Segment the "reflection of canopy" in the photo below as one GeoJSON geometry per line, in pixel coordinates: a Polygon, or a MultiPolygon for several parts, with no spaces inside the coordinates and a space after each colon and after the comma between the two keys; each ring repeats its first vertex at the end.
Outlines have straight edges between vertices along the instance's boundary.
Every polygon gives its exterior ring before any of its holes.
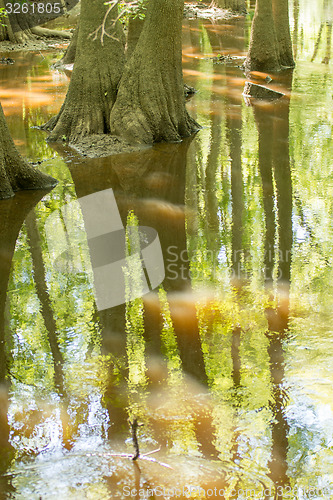
{"type": "Polygon", "coordinates": [[[163,257],[158,235],[155,229],[148,227],[135,227],[124,229],[112,188],[83,197],[61,209],[61,218],[56,211],[50,216],[46,224],[46,228],[49,250],[53,255],[54,264],[60,270],[68,270],[69,258],[72,271],[81,272],[86,269],[86,264],[82,260],[81,252],[76,252],[78,245],[87,252],[86,238],[87,238],[91,263],[94,276],[95,297],[98,309],[102,310],[119,305],[143,295],[158,286],[163,280],[165,275],[163,257]],[[78,222],[80,216],[78,212],[79,207],[83,215],[85,230],[78,228],[78,222]],[[126,236],[130,242],[130,246],[135,249],[129,256],[126,251],[126,236]],[[63,219],[67,231],[64,230],[61,219],[63,219]],[[67,243],[72,240],[71,249],[67,243]],[[75,255],[76,259],[71,259],[75,255]]]}

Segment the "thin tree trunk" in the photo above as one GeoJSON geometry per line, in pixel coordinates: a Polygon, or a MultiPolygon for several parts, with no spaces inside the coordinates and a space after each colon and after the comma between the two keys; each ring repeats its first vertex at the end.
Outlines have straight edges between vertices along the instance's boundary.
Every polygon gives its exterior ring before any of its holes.
{"type": "MultiPolygon", "coordinates": [[[[279,225],[278,231],[279,237],[279,279],[285,282],[290,282],[291,259],[292,253],[293,236],[292,219],[292,207],[293,203],[291,171],[290,167],[289,134],[290,129],[289,125],[290,99],[286,96],[274,105],[275,110],[274,115],[274,128],[273,165],[275,181],[277,206],[277,210],[279,225]]],[[[293,70],[286,73],[286,87],[290,92],[292,88],[293,70]]]]}
{"type": "Polygon", "coordinates": [[[311,59],[311,62],[313,62],[317,55],[319,48],[321,40],[324,24],[324,22],[322,22],[319,29],[318,36],[316,41],[314,50],[313,55],[311,59]]]}
{"type": "Polygon", "coordinates": [[[264,214],[265,220],[264,259],[264,277],[267,282],[272,282],[274,267],[274,253],[275,231],[274,193],[273,172],[274,133],[274,121],[271,115],[264,108],[259,105],[253,106],[254,115],[258,131],[259,153],[259,167],[262,185],[264,214]]]}
{"type": "Polygon", "coordinates": [[[294,58],[297,59],[298,45],[298,38],[299,18],[299,0],[293,0],[293,13],[294,21],[293,42],[293,48],[294,58]]]}
{"type": "Polygon", "coordinates": [[[329,64],[331,57],[332,34],[332,22],[330,21],[326,23],[327,28],[326,45],[326,51],[325,56],[322,61],[322,64],[329,64]]]}
{"type": "Polygon", "coordinates": [[[149,3],[146,19],[140,38],[134,51],[125,68],[120,84],[116,102],[111,112],[110,122],[111,126],[111,132],[133,143],[176,142],[198,130],[198,125],[189,116],[185,108],[182,69],[182,47],[181,43],[183,8],[184,2],[180,0],[156,0],[149,3]]]}

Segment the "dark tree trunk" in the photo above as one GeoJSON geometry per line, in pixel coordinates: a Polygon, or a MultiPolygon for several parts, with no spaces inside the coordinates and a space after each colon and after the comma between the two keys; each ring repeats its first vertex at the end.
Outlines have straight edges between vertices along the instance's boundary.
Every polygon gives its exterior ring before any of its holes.
{"type": "Polygon", "coordinates": [[[10,429],[7,414],[7,391],[10,385],[10,339],[7,329],[5,317],[8,305],[7,300],[7,290],[12,266],[12,262],[17,238],[24,220],[30,211],[41,200],[43,193],[35,191],[30,193],[21,192],[13,199],[0,203],[0,493],[0,498],[8,498],[13,491],[11,483],[11,475],[2,475],[10,469],[16,451],[10,442],[10,429]]]}
{"type": "Polygon", "coordinates": [[[322,61],[322,64],[329,64],[329,63],[331,59],[331,55],[332,35],[332,29],[333,25],[332,21],[327,21],[326,24],[327,29],[326,44],[326,49],[325,56],[322,61]]]}
{"type": "Polygon", "coordinates": [[[17,150],[11,137],[5,119],[2,108],[0,103],[0,200],[12,197],[15,191],[26,189],[47,189],[55,186],[58,181],[47,175],[42,173],[25,162],[17,150]]]}
{"type": "Polygon", "coordinates": [[[181,43],[183,11],[183,0],[156,0],[149,3],[146,19],[140,38],[132,55],[125,68],[120,84],[116,102],[111,112],[110,123],[112,133],[133,143],[176,142],[198,130],[198,125],[189,116],[185,108],[182,69],[182,47],[181,43]]]}
{"type": "Polygon", "coordinates": [[[79,33],[74,68],[66,98],[58,115],[50,120],[43,128],[52,131],[48,139],[51,143],[63,140],[74,143],[84,136],[92,134],[101,134],[110,132],[109,118],[111,109],[115,100],[117,88],[125,61],[122,26],[118,21],[114,27],[113,22],[117,15],[117,8],[112,9],[107,19],[106,31],[114,37],[113,39],[105,35],[101,42],[100,29],[95,41],[92,34],[103,22],[107,7],[99,0],[82,0],[79,33]]]}

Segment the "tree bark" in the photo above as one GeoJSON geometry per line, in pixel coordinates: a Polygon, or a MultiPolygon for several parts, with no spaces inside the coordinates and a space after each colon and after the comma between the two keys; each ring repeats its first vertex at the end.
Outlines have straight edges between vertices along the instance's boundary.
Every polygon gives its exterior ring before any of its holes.
{"type": "Polygon", "coordinates": [[[79,24],[78,24],[74,32],[69,45],[63,56],[55,65],[57,67],[72,64],[74,63],[76,55],[77,44],[78,40],[79,28],[79,24]]]}
{"type": "MultiPolygon", "coordinates": [[[[39,24],[44,24],[49,20],[59,16],[54,15],[48,18],[47,14],[45,19],[39,19],[39,23],[38,22],[33,14],[21,12],[17,14],[12,13],[3,19],[3,26],[0,26],[0,41],[7,40],[13,43],[22,44],[35,39],[35,35],[39,36],[54,37],[70,38],[69,34],[61,31],[53,30],[49,30],[46,28],[39,28],[39,24]]],[[[5,8],[6,0],[0,0],[0,7],[5,8]]],[[[39,3],[43,2],[47,5],[47,0],[39,0],[39,3]]],[[[64,12],[68,9],[64,8],[64,12]]],[[[64,3],[63,7],[66,7],[64,3]]]]}
{"type": "Polygon", "coordinates": [[[245,65],[246,70],[251,71],[276,71],[280,70],[280,65],[278,45],[274,22],[273,13],[272,0],[257,0],[256,5],[255,12],[252,24],[250,45],[245,65]]]}
{"type": "Polygon", "coordinates": [[[216,5],[221,8],[232,10],[232,11],[237,12],[246,13],[246,9],[245,0],[216,0],[216,5]]]}
{"type": "Polygon", "coordinates": [[[99,30],[96,41],[92,35],[98,27],[102,26],[107,7],[102,0],[82,0],[81,9],[80,23],[74,68],[66,98],[58,115],[54,117],[45,125],[43,129],[53,131],[47,139],[54,142],[63,140],[74,143],[84,136],[92,134],[101,134],[110,132],[109,118],[111,109],[115,100],[117,88],[125,61],[122,25],[118,21],[113,27],[113,21],[116,17],[118,12],[117,7],[111,11],[106,21],[106,30],[113,38],[105,36],[101,39],[99,30]]]}
{"type": "MultiPolygon", "coordinates": [[[[34,38],[34,36],[31,32],[29,22],[28,23],[29,16],[25,15],[16,15],[12,14],[10,18],[5,16],[2,21],[4,25],[0,32],[1,35],[0,40],[1,41],[9,39],[11,43],[24,43],[34,38]]],[[[0,0],[0,7],[5,8],[5,0],[0,0]]]]}
{"type": "Polygon", "coordinates": [[[269,71],[276,72],[287,68],[291,68],[295,66],[292,49],[289,19],[288,0],[257,0],[251,32],[250,48],[244,65],[246,70],[251,71],[269,71]]]}
{"type": "Polygon", "coordinates": [[[117,99],[110,116],[111,133],[121,137],[133,143],[177,142],[197,131],[199,127],[194,120],[190,118],[185,108],[182,69],[182,47],[181,43],[183,8],[184,0],[154,0],[149,3],[145,23],[139,40],[134,51],[127,64],[121,79],[117,99]]]}
{"type": "Polygon", "coordinates": [[[144,24],[145,20],[146,19],[137,17],[135,18],[131,17],[128,22],[128,28],[126,52],[126,58],[129,59],[133,52],[136,46],[142,31],[144,24]]]}
{"type": "Polygon", "coordinates": [[[292,44],[290,31],[289,14],[289,9],[288,0],[273,0],[273,16],[278,46],[278,51],[279,55],[280,65],[287,68],[291,68],[295,66],[293,54],[292,44]]]}
{"type": "Polygon", "coordinates": [[[2,108],[0,103],[0,200],[12,197],[15,191],[23,189],[47,189],[53,187],[57,184],[56,180],[32,167],[23,159],[17,150],[11,137],[5,119],[2,108]]]}

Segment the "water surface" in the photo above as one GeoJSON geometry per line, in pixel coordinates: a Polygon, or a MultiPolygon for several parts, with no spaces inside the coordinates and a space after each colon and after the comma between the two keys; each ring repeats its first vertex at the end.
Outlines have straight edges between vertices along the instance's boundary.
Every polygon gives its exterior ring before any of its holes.
{"type": "MultiPolygon", "coordinates": [[[[220,55],[246,56],[249,22],[243,18],[232,21],[191,20],[184,23],[184,80],[198,90],[187,107],[204,129],[181,144],[160,145],[146,151],[94,160],[81,157],[67,147],[52,148],[45,143],[45,134],[35,128],[59,110],[69,81],[66,75],[51,68],[56,53],[12,53],[15,65],[0,68],[0,96],[14,140],[22,153],[61,181],[51,193],[21,193],[0,205],[1,232],[0,317],[0,447],[1,491],[8,498],[331,498],[333,486],[332,343],[332,194],[333,186],[332,159],[333,75],[326,44],[331,18],[327,4],[295,2],[291,14],[297,64],[295,72],[272,76],[271,86],[286,95],[273,103],[247,105],[242,95],[245,79],[239,62],[225,63],[211,59],[220,55]],[[89,220],[76,200],[108,189],[112,191],[123,228],[149,226],[158,232],[166,275],[160,286],[144,296],[99,311],[96,302],[98,287],[87,229],[89,220]],[[134,451],[128,419],[139,421],[138,436],[141,454],[159,450],[134,462],[130,458],[134,451]],[[66,253],[59,254],[56,242],[65,241],[66,253]],[[315,50],[321,28],[326,30],[315,50]]],[[[135,287],[144,287],[137,260],[126,274],[127,294],[135,287]]],[[[252,75],[255,82],[262,83],[265,75],[252,75]]],[[[117,281],[104,285],[116,290],[117,281]]]]}

